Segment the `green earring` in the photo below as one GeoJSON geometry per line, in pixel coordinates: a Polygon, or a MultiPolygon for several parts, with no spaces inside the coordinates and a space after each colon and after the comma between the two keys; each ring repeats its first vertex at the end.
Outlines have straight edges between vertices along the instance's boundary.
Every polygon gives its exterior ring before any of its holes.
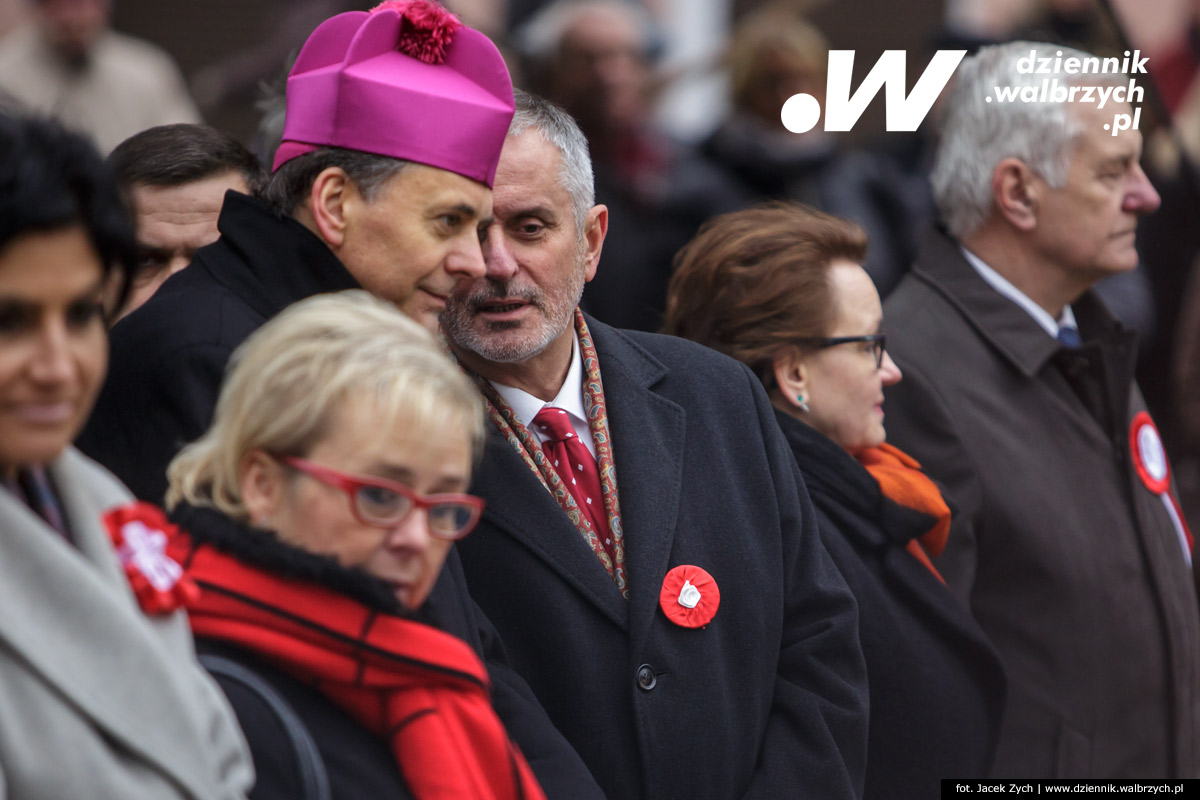
{"type": "Polygon", "coordinates": [[[796,397],[796,404],[800,411],[807,413],[810,412],[810,408],[802,395],[798,394],[796,397]]]}

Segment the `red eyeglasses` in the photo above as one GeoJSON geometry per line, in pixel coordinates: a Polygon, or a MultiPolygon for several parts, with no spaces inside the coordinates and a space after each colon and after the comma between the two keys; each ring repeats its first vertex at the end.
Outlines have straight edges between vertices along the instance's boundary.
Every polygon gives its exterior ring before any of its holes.
{"type": "Polygon", "coordinates": [[[427,511],[431,533],[441,539],[458,540],[468,535],[478,522],[485,505],[484,499],[469,494],[447,493],[420,495],[400,483],[381,479],[353,476],[298,457],[286,457],[279,459],[285,464],[329,486],[340,489],[347,494],[353,514],[362,523],[378,527],[389,527],[399,524],[417,507],[427,511]]]}

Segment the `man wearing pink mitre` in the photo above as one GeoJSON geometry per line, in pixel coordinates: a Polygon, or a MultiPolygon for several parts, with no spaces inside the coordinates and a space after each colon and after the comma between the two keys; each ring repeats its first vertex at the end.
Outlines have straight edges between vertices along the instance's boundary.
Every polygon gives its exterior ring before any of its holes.
{"type": "MultiPolygon", "coordinates": [[[[495,44],[429,0],[390,0],[369,11],[338,14],[318,26],[303,47],[288,78],[284,134],[267,184],[256,198],[229,191],[219,218],[220,239],[197,252],[190,266],[166,281],[153,298],[112,328],[110,375],[78,446],[118,475],[142,499],[161,504],[166,489],[165,467],[179,449],[208,429],[225,366],[237,345],[289,304],[316,294],[363,287],[433,329],[446,299],[459,283],[485,274],[479,233],[492,217],[491,185],[513,111],[512,82],[495,44]]],[[[468,596],[457,553],[453,551],[422,613],[475,648],[488,666],[494,705],[549,797],[602,797],[581,761],[552,726],[526,686],[506,665],[495,632],[468,596]]]]}

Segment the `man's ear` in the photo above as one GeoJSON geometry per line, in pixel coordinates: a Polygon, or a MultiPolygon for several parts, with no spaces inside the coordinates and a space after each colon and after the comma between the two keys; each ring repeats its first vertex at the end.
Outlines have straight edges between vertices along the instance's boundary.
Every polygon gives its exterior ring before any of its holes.
{"type": "Polygon", "coordinates": [[[801,405],[806,404],[809,397],[808,371],[804,359],[798,350],[793,349],[776,356],[773,363],[773,372],[779,392],[789,407],[801,410],[808,410],[801,405]]]}
{"type": "Polygon", "coordinates": [[[1015,228],[1021,231],[1029,231],[1036,227],[1037,215],[1045,183],[1020,159],[1010,157],[1002,160],[995,167],[992,174],[992,186],[993,200],[998,213],[1015,228]]]}
{"type": "Polygon", "coordinates": [[[584,228],[585,255],[586,265],[585,281],[591,281],[595,276],[600,258],[603,244],[607,232],[608,222],[608,211],[606,205],[598,204],[589,209],[584,228]]]}
{"type": "Polygon", "coordinates": [[[314,180],[310,188],[309,201],[309,209],[316,231],[331,249],[335,250],[344,243],[347,224],[347,207],[358,195],[357,189],[341,167],[331,166],[321,171],[314,180]]]}
{"type": "Polygon", "coordinates": [[[279,462],[258,448],[247,453],[242,459],[239,465],[239,486],[243,504],[246,508],[250,524],[257,528],[273,529],[273,520],[281,505],[284,488],[284,478],[283,469],[279,462]]]}

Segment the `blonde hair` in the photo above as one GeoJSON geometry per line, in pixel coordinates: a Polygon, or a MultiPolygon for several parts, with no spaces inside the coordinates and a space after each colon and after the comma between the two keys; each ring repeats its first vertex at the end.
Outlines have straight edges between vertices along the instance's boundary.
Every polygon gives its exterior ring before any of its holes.
{"type": "Polygon", "coordinates": [[[431,334],[392,306],[360,290],[311,297],[291,306],[251,335],[234,353],[217,403],[213,423],[201,438],[184,448],[168,466],[167,508],[180,503],[213,507],[238,520],[248,519],[239,484],[240,463],[247,453],[257,448],[276,456],[305,456],[325,434],[335,413],[349,397],[374,400],[381,413],[381,431],[402,421],[431,432],[460,430],[467,437],[477,458],[483,447],[484,427],[482,400],[473,383],[440,348],[431,334]]]}

